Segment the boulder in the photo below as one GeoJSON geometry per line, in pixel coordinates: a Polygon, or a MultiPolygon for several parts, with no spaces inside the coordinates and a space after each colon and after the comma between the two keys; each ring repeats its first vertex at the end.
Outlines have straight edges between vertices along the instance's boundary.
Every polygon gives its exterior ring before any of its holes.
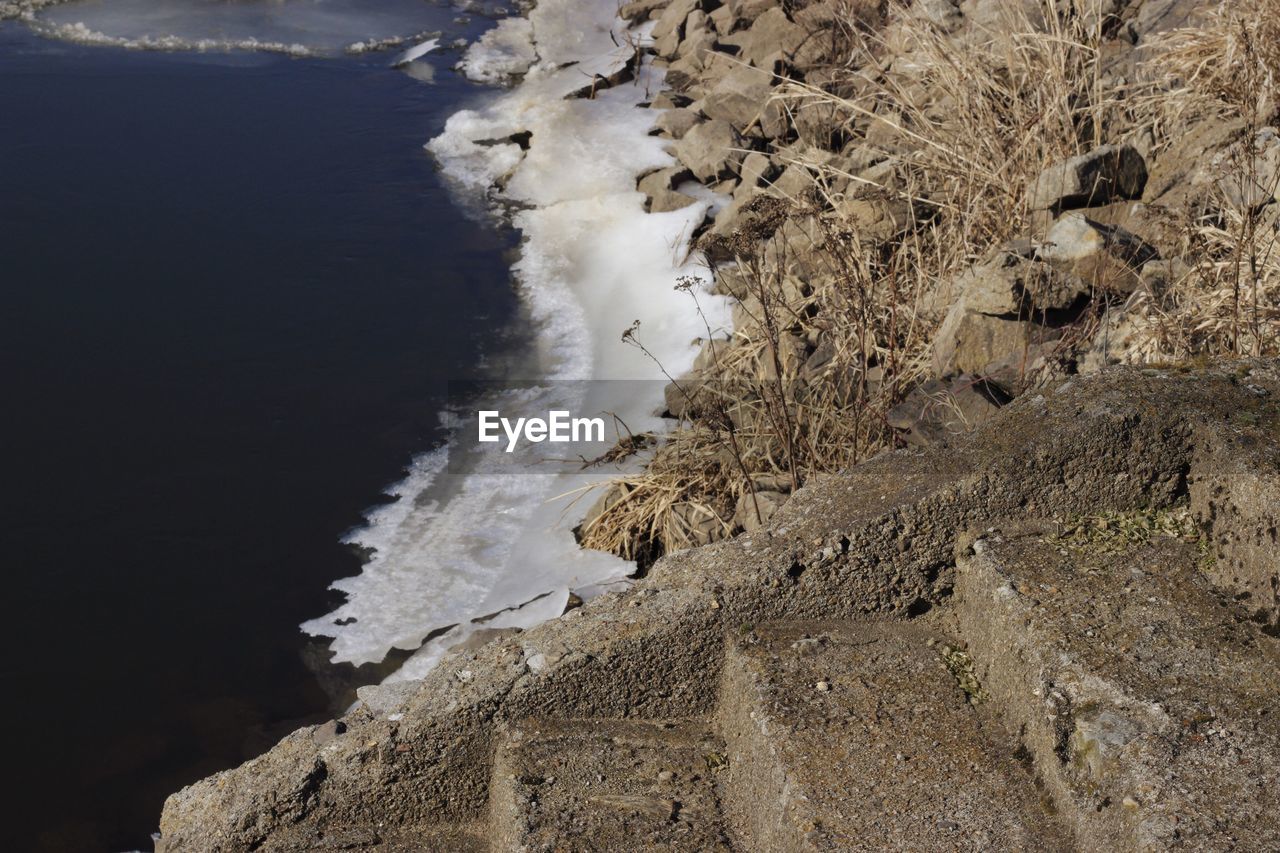
{"type": "Polygon", "coordinates": [[[633,0],[621,6],[618,13],[619,17],[634,25],[642,23],[650,19],[654,12],[658,12],[659,16],[669,0],[633,0]]]}
{"type": "Polygon", "coordinates": [[[1032,311],[1067,310],[1090,292],[1090,286],[1077,276],[1005,248],[963,273],[956,282],[953,292],[961,295],[970,310],[992,315],[1020,315],[1032,311]]]}
{"type": "Polygon", "coordinates": [[[684,137],[675,143],[675,156],[687,166],[698,180],[706,182],[715,180],[734,170],[743,158],[743,140],[732,124],[722,119],[713,119],[694,126],[685,133],[684,137]]]}
{"type": "Polygon", "coordinates": [[[739,497],[733,519],[734,526],[748,533],[760,529],[788,499],[790,495],[777,491],[756,490],[753,494],[748,491],[739,497]]]}
{"type": "Polygon", "coordinates": [[[969,373],[981,375],[987,366],[1014,353],[1021,353],[1033,340],[1035,325],[1025,320],[991,315],[969,309],[962,298],[949,311],[935,337],[933,347],[933,363],[936,377],[969,373]]]}
{"type": "Polygon", "coordinates": [[[648,197],[647,208],[650,212],[657,213],[680,209],[694,203],[695,199],[675,190],[675,186],[691,178],[689,171],[681,167],[671,167],[648,173],[638,181],[637,189],[648,197]]]}
{"type": "Polygon", "coordinates": [[[659,17],[651,33],[651,37],[657,42],[669,37],[674,33],[677,45],[683,37],[683,31],[686,20],[692,12],[702,7],[702,0],[671,0],[659,17]]]}
{"type": "Polygon", "coordinates": [[[699,120],[698,115],[689,109],[677,108],[664,110],[655,122],[654,127],[658,132],[673,139],[681,139],[699,120]]]}
{"type": "Polygon", "coordinates": [[[977,425],[989,419],[1010,399],[1000,388],[976,376],[962,375],[949,380],[931,380],[914,389],[902,403],[890,410],[887,416],[888,423],[908,445],[923,447],[945,445],[956,437],[972,431],[977,425]]]}
{"type": "Polygon", "coordinates": [[[1143,200],[1150,203],[1158,202],[1162,207],[1180,209],[1195,193],[1205,191],[1209,182],[1206,167],[1215,154],[1240,137],[1246,128],[1242,118],[1223,118],[1213,116],[1180,128],[1171,145],[1155,157],[1143,195],[1143,200]]]}
{"type": "Polygon", "coordinates": [[[773,173],[774,168],[769,158],[763,153],[753,151],[744,158],[739,174],[741,181],[740,187],[747,187],[751,188],[759,186],[767,180],[773,173]]]}
{"type": "Polygon", "coordinates": [[[762,68],[771,67],[773,55],[780,52],[785,57],[790,57],[806,40],[808,36],[804,29],[791,21],[780,7],[775,5],[759,15],[747,30],[721,39],[722,43],[738,48],[738,59],[762,68]]]}
{"type": "Polygon", "coordinates": [[[1105,204],[1115,199],[1141,197],[1148,177],[1145,161],[1136,148],[1128,144],[1103,146],[1048,168],[1036,179],[1028,190],[1027,201],[1032,210],[1061,210],[1105,204]]]}
{"type": "Polygon", "coordinates": [[[730,526],[708,507],[694,502],[678,502],[671,507],[669,520],[664,530],[663,543],[669,552],[691,547],[698,547],[728,538],[730,531],[730,526]]]}
{"type": "Polygon", "coordinates": [[[722,78],[711,90],[703,100],[702,111],[708,118],[725,120],[739,130],[743,130],[755,121],[771,92],[773,81],[772,74],[764,70],[744,65],[739,65],[722,78]]]}
{"type": "Polygon", "coordinates": [[[1274,201],[1280,176],[1280,136],[1274,127],[1266,127],[1257,133],[1251,147],[1246,140],[1239,142],[1214,157],[1212,163],[1215,174],[1219,175],[1216,184],[1221,196],[1234,208],[1241,211],[1256,210],[1274,201]]]}
{"type": "Polygon", "coordinates": [[[875,243],[884,243],[909,231],[918,219],[918,206],[905,199],[884,195],[868,195],[843,199],[834,206],[832,215],[837,222],[851,230],[859,240],[875,243]]]}
{"type": "Polygon", "coordinates": [[[1044,245],[1037,250],[1035,257],[1048,262],[1061,272],[1076,276],[1096,292],[1129,294],[1141,283],[1137,272],[1148,262],[1158,258],[1158,252],[1135,235],[1123,229],[1098,223],[1077,212],[1064,215],[1049,231],[1044,245]]]}

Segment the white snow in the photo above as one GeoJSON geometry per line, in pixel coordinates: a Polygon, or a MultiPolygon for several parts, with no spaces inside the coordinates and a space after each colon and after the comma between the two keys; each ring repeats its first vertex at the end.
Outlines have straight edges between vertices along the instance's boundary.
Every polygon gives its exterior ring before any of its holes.
{"type": "MultiPolygon", "coordinates": [[[[645,354],[621,341],[622,331],[639,319],[639,338],[672,375],[688,369],[705,330],[687,294],[673,290],[679,275],[705,275],[685,260],[688,238],[707,210],[710,199],[670,213],[646,214],[634,183],[641,172],[674,163],[662,140],[648,135],[657,113],[636,107],[660,87],[658,72],[642,68],[636,81],[602,91],[593,101],[563,97],[622,67],[632,52],[613,0],[542,0],[527,23],[528,41],[520,42],[521,27],[514,22],[466,57],[462,68],[481,81],[507,75],[521,62],[530,62],[520,83],[481,108],[456,113],[428,147],[463,196],[521,205],[513,220],[525,239],[514,275],[538,334],[537,362],[522,379],[546,380],[540,387],[509,392],[488,409],[542,411],[562,407],[577,416],[616,412],[633,432],[666,428],[660,417],[662,372],[645,354]],[[491,142],[531,131],[529,149],[491,142]]],[[[428,633],[453,624],[459,627],[421,647],[395,678],[422,677],[449,647],[479,627],[530,626],[560,613],[569,590],[596,593],[615,587],[634,567],[613,556],[579,549],[571,531],[595,495],[573,504],[572,492],[607,478],[609,471],[581,471],[574,454],[589,455],[605,447],[550,453],[545,445],[531,446],[501,467],[475,443],[464,418],[456,442],[416,460],[410,474],[393,491],[396,501],[377,510],[349,540],[375,550],[361,574],[334,584],[349,597],[336,611],[302,626],[310,634],[332,637],[336,661],[379,661],[391,647],[416,648],[428,633]],[[503,610],[493,621],[476,621],[503,610]]],[[[724,300],[704,294],[699,297],[715,328],[729,324],[724,300]]]]}

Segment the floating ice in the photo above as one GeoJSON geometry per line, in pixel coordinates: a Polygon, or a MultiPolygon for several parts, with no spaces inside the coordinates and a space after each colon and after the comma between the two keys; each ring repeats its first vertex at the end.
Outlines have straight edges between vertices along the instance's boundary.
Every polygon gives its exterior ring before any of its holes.
{"type": "Polygon", "coordinates": [[[30,23],[43,34],[74,41],[146,49],[187,50],[261,50],[300,55],[358,52],[402,44],[426,32],[447,27],[453,12],[420,0],[188,0],[79,0],[41,10],[30,23]]]}
{"type": "MultiPolygon", "coordinates": [[[[496,79],[528,64],[521,83],[482,108],[458,112],[428,147],[463,195],[521,206],[513,221],[525,237],[514,275],[537,332],[538,357],[522,380],[663,379],[652,359],[621,340],[621,332],[638,319],[644,345],[674,374],[688,370],[705,329],[686,295],[673,289],[679,275],[703,275],[685,256],[691,231],[702,221],[710,199],[670,213],[647,214],[635,186],[638,173],[674,163],[662,140],[648,135],[656,113],[636,107],[661,85],[657,71],[642,67],[635,81],[603,90],[592,100],[564,97],[622,69],[633,55],[632,35],[616,17],[616,0],[542,0],[525,26],[513,21],[467,54],[463,70],[480,79],[496,79]],[[527,133],[527,151],[508,137],[527,133]]],[[[566,495],[607,477],[607,472],[582,472],[578,464],[529,463],[520,474],[484,474],[483,463],[465,460],[475,443],[458,442],[417,460],[411,473],[394,491],[397,500],[373,512],[349,540],[374,550],[361,575],[335,583],[348,600],[331,614],[303,625],[310,634],[332,637],[335,661],[378,661],[392,648],[419,649],[397,677],[421,677],[451,645],[479,627],[508,624],[525,627],[559,614],[568,590],[601,591],[619,583],[634,567],[611,555],[578,549],[572,531],[587,506],[566,495]],[[420,647],[424,636],[449,626],[453,630],[420,647]]],[[[583,416],[610,411],[619,415],[633,432],[664,430],[659,382],[644,383],[645,395],[626,383],[548,383],[521,404],[549,408],[553,404],[583,416]]],[[[702,295],[713,328],[728,325],[727,307],[721,299],[702,295]]]]}
{"type": "Polygon", "coordinates": [[[420,58],[438,47],[440,39],[432,38],[410,48],[397,56],[392,63],[392,67],[400,67],[405,66],[420,58]]]}

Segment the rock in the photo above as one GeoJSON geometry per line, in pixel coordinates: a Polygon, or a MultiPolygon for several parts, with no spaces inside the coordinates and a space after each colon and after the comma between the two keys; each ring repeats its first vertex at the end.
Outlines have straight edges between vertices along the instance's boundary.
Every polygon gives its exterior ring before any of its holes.
{"type": "Polygon", "coordinates": [[[632,0],[620,7],[618,15],[633,25],[649,20],[654,12],[660,12],[667,4],[669,0],[632,0]]]}
{"type": "Polygon", "coordinates": [[[962,375],[949,380],[931,380],[913,390],[902,403],[890,410],[887,416],[888,425],[899,431],[906,444],[920,447],[943,446],[989,419],[1010,400],[1009,396],[993,384],[972,375],[962,375]]]}
{"type": "Polygon", "coordinates": [[[873,243],[884,243],[909,231],[919,218],[916,204],[908,200],[882,194],[865,194],[858,197],[844,199],[837,203],[833,210],[834,218],[842,225],[848,228],[861,240],[873,243]]]}
{"type": "Polygon", "coordinates": [[[690,101],[688,97],[670,90],[665,90],[654,96],[649,105],[651,108],[659,110],[667,110],[683,108],[689,105],[690,101]]]}
{"type": "Polygon", "coordinates": [[[1148,203],[1157,202],[1165,208],[1180,209],[1197,193],[1205,191],[1210,181],[1205,167],[1214,155],[1242,135],[1245,129],[1245,122],[1239,118],[1221,118],[1214,116],[1181,129],[1170,146],[1155,158],[1142,199],[1148,203]]]}
{"type": "Polygon", "coordinates": [[[516,635],[523,631],[518,627],[504,627],[502,628],[480,628],[474,631],[462,641],[449,647],[447,651],[452,652],[475,652],[492,642],[516,635]]]}
{"type": "Polygon", "coordinates": [[[1043,172],[1028,190],[1028,204],[1034,210],[1061,210],[1103,204],[1118,198],[1141,198],[1147,181],[1147,169],[1143,158],[1132,145],[1107,145],[1053,166],[1043,172]]]}
{"type": "Polygon", "coordinates": [[[741,181],[740,187],[756,188],[766,181],[774,173],[774,168],[769,158],[761,152],[752,152],[744,158],[739,174],[741,181]]]}
{"type": "MultiPolygon", "coordinates": [[[[651,37],[657,42],[668,39],[674,34],[676,46],[683,37],[683,32],[685,21],[694,10],[700,8],[702,0],[671,0],[659,17],[651,33],[651,37]]],[[[660,56],[672,55],[674,51],[674,46],[671,54],[665,54],[659,51],[660,56]]]]}
{"type": "Polygon", "coordinates": [[[908,11],[913,17],[927,21],[945,32],[951,32],[958,28],[963,20],[963,16],[955,3],[950,0],[916,0],[910,6],[908,11]]]}
{"type": "Polygon", "coordinates": [[[579,530],[585,529],[592,524],[608,510],[626,497],[629,493],[629,489],[624,483],[614,482],[608,485],[590,508],[586,512],[578,527],[579,530]]]}
{"type": "MultiPolygon", "coordinates": [[[[724,7],[728,12],[734,28],[748,26],[764,13],[769,10],[777,7],[777,0],[729,0],[724,7]]],[[[730,33],[725,31],[726,36],[730,33]]]]}
{"type": "Polygon", "coordinates": [[[1212,166],[1215,173],[1220,175],[1216,184],[1223,197],[1234,208],[1241,211],[1254,211],[1274,201],[1277,184],[1280,180],[1280,139],[1275,128],[1267,127],[1257,133],[1251,147],[1244,140],[1213,157],[1212,166]]]}
{"type": "Polygon", "coordinates": [[[987,365],[1012,353],[1021,352],[1032,340],[1034,324],[1027,321],[990,315],[970,310],[961,299],[953,307],[944,320],[935,337],[933,347],[933,363],[936,376],[970,373],[981,375],[987,365]]]}
{"type": "Polygon", "coordinates": [[[722,43],[738,47],[738,58],[762,68],[771,68],[773,55],[780,52],[785,57],[789,57],[805,42],[807,35],[803,29],[791,21],[780,6],[773,5],[760,14],[746,31],[721,39],[722,43]]]}
{"type": "Polygon", "coordinates": [[[955,292],[964,298],[968,309],[990,315],[1022,315],[1029,311],[1065,310],[1072,307],[1090,293],[1090,286],[1076,275],[1061,271],[1049,264],[1029,258],[1006,248],[999,250],[987,260],[969,269],[956,281],[955,292]]]}
{"type": "Polygon", "coordinates": [[[733,525],[749,533],[761,528],[788,499],[790,495],[777,491],[757,490],[754,494],[747,492],[741,495],[738,500],[733,520],[733,525]]]}
{"type": "Polygon", "coordinates": [[[743,140],[731,124],[723,119],[715,119],[693,126],[675,145],[675,153],[678,159],[686,165],[698,179],[705,182],[714,180],[734,170],[743,157],[743,152],[739,150],[743,145],[743,140]]]}
{"type": "Polygon", "coordinates": [[[1050,262],[1058,270],[1078,277],[1094,291],[1123,294],[1131,293],[1139,285],[1138,269],[1158,256],[1158,252],[1135,235],[1123,229],[1098,223],[1077,212],[1065,214],[1046,234],[1045,244],[1036,251],[1036,258],[1050,262]]]}
{"type": "Polygon", "coordinates": [[[702,505],[689,502],[681,502],[673,505],[671,509],[671,523],[675,526],[674,530],[664,530],[663,540],[668,551],[672,551],[709,544],[727,538],[730,531],[724,521],[710,509],[702,505]]]}
{"type": "Polygon", "coordinates": [[[673,139],[681,139],[700,119],[692,110],[681,108],[664,110],[655,122],[654,127],[661,133],[673,139]]]}
{"type": "Polygon", "coordinates": [[[680,209],[694,203],[696,199],[674,190],[675,186],[691,178],[689,171],[681,167],[672,167],[651,172],[642,177],[637,184],[637,189],[647,196],[647,208],[650,212],[657,213],[680,209]]]}
{"type": "Polygon", "coordinates": [[[708,118],[726,120],[736,129],[743,130],[755,121],[770,95],[773,80],[772,74],[761,69],[740,64],[719,81],[703,100],[702,111],[708,118]]]}
{"type": "Polygon", "coordinates": [[[814,183],[813,177],[808,168],[798,164],[793,164],[786,167],[776,179],[769,184],[770,193],[783,198],[795,200],[813,187],[814,183]]]}

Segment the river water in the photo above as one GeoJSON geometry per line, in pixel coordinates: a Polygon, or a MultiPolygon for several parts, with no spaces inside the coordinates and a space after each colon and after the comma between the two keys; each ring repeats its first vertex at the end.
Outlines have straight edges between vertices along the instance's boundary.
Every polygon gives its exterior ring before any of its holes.
{"type": "MultiPolygon", "coordinates": [[[[449,70],[459,54],[445,47],[403,72],[388,67],[394,52],[348,54],[332,49],[354,35],[331,20],[318,57],[252,51],[138,51],[40,38],[18,22],[0,23],[0,274],[4,487],[0,492],[6,610],[4,662],[7,791],[6,850],[148,850],[165,794],[256,754],[297,724],[328,717],[350,699],[352,669],[328,667],[328,648],[297,627],[342,602],[329,583],[360,572],[361,556],[340,541],[414,456],[440,442],[439,414],[449,380],[487,376],[523,349],[521,310],[508,273],[514,236],[459,213],[424,146],[454,111],[483,92],[449,70]]],[[[445,41],[474,36],[488,25],[447,7],[400,5],[399,12],[423,17],[389,23],[377,36],[445,30],[445,41]]]]}

